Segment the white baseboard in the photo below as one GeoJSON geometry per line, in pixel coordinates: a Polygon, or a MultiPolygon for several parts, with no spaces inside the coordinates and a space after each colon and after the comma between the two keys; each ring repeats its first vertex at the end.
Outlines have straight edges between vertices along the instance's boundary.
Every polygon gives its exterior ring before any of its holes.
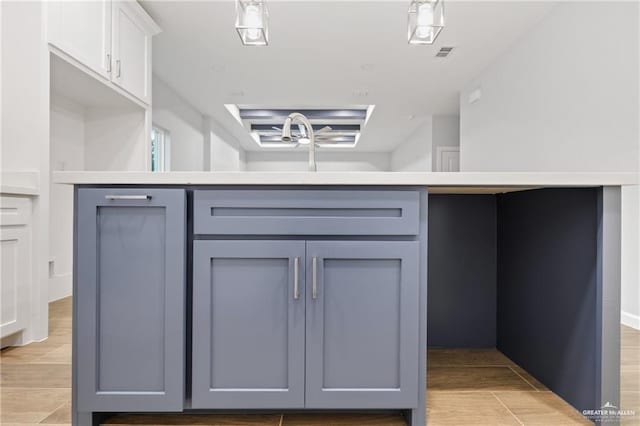
{"type": "Polygon", "coordinates": [[[54,276],[49,278],[49,291],[48,289],[49,303],[72,295],[72,276],[69,272],[69,274],[54,275],[54,276]]]}
{"type": "Polygon", "coordinates": [[[640,331],[640,316],[625,312],[621,312],[621,322],[622,324],[640,331]]]}

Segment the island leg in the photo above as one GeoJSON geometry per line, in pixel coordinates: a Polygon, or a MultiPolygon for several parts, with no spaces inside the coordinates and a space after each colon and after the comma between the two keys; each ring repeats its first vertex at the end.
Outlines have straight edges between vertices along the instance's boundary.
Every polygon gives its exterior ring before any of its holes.
{"type": "Polygon", "coordinates": [[[423,409],[418,408],[418,409],[407,410],[405,413],[405,417],[407,426],[426,426],[426,407],[421,408],[423,409]]]}
{"type": "Polygon", "coordinates": [[[100,423],[95,414],[91,412],[77,412],[72,426],[99,426],[100,423]]]}

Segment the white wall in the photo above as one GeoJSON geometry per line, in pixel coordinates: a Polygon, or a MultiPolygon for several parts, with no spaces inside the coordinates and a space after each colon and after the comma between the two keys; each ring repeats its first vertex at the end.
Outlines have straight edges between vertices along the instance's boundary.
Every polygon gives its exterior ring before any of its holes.
{"type": "MultiPolygon", "coordinates": [[[[390,154],[382,152],[377,153],[334,151],[317,149],[316,154],[317,171],[390,171],[390,154]]],[[[245,155],[246,159],[246,170],[251,171],[308,171],[308,151],[303,147],[298,151],[247,151],[245,155]]]]}
{"type": "Polygon", "coordinates": [[[246,169],[244,151],[241,147],[239,142],[221,125],[210,116],[204,116],[204,154],[205,160],[204,164],[205,170],[218,171],[240,171],[246,169]]]}
{"type": "MultiPolygon", "coordinates": [[[[52,184],[50,186],[50,224],[54,225],[49,227],[49,286],[48,295],[50,302],[72,294],[73,224],[73,187],[68,185],[52,184]]],[[[51,170],[84,170],[85,156],[84,144],[85,140],[85,110],[83,106],[61,95],[51,94],[50,135],[50,164],[51,170]]]]}
{"type": "Polygon", "coordinates": [[[639,245],[640,235],[640,194],[640,186],[623,187],[622,194],[622,281],[621,297],[622,323],[633,328],[640,329],[640,249],[639,245]]]}
{"type": "Polygon", "coordinates": [[[200,171],[205,170],[203,153],[205,136],[203,128],[203,118],[201,113],[192,106],[158,77],[154,75],[152,82],[152,93],[153,97],[152,118],[153,123],[169,131],[171,140],[170,145],[170,169],[176,171],[200,171]]]}
{"type": "Polygon", "coordinates": [[[438,147],[459,147],[460,143],[460,120],[459,116],[434,116],[432,126],[432,170],[437,172],[437,165],[438,147]]]}
{"type": "Polygon", "coordinates": [[[32,171],[37,172],[39,192],[32,205],[32,280],[29,284],[29,324],[26,330],[15,343],[22,344],[46,338],[48,330],[48,272],[47,263],[49,247],[49,183],[50,179],[49,144],[49,59],[44,28],[44,4],[40,2],[0,2],[1,13],[0,34],[1,79],[0,112],[2,125],[0,131],[0,168],[3,173],[32,171]]]}
{"type": "Polygon", "coordinates": [[[634,2],[567,2],[558,4],[542,22],[491,65],[462,91],[460,100],[461,140],[461,171],[635,171],[638,167],[638,89],[639,85],[638,48],[638,4],[634,2]],[[469,93],[481,88],[482,98],[471,105],[468,101],[469,93]]]}
{"type": "Polygon", "coordinates": [[[130,108],[116,107],[87,107],[85,115],[85,170],[102,171],[137,171],[144,170],[144,166],[149,155],[149,143],[140,143],[140,141],[149,141],[149,136],[145,134],[145,110],[131,105],[130,108]]]}
{"type": "Polygon", "coordinates": [[[424,121],[408,139],[402,143],[391,153],[390,168],[393,171],[420,171],[427,172],[432,170],[432,154],[433,120],[430,115],[424,121]]]}
{"type": "Polygon", "coordinates": [[[413,134],[412,134],[391,153],[391,171],[417,171],[428,172],[437,170],[437,163],[438,147],[447,146],[459,147],[460,141],[460,121],[458,116],[431,116],[426,118],[413,134]]]}

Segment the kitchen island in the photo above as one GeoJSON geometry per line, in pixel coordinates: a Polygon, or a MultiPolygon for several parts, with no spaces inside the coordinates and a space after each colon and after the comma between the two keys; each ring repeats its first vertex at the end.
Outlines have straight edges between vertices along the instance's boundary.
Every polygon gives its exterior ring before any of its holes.
{"type": "Polygon", "coordinates": [[[54,181],[75,185],[74,353],[74,425],[95,425],[107,414],[122,412],[179,412],[287,410],[400,410],[411,426],[426,424],[426,346],[491,347],[499,349],[579,410],[595,409],[607,402],[617,405],[619,396],[620,185],[637,183],[635,174],[414,173],[170,173],[55,172],[54,181]]]}

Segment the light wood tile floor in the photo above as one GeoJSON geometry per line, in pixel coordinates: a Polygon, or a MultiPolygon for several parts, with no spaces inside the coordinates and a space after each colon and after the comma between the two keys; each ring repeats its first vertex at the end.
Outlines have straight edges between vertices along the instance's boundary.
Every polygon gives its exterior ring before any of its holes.
{"type": "MultiPolygon", "coordinates": [[[[429,351],[429,388],[427,405],[429,425],[532,425],[559,426],[589,423],[570,406],[497,350],[466,350],[434,349],[429,351]]],[[[50,336],[46,341],[17,348],[6,348],[0,352],[0,426],[70,425],[71,317],[71,298],[50,304],[50,336]]],[[[400,416],[392,414],[359,415],[355,414],[274,414],[270,415],[217,415],[165,416],[123,415],[109,419],[105,424],[122,426],[135,425],[303,426],[399,426],[404,424],[400,416]]],[[[635,410],[638,416],[624,420],[623,424],[640,425],[640,331],[622,326],[622,379],[621,406],[625,409],[635,410]]]]}

